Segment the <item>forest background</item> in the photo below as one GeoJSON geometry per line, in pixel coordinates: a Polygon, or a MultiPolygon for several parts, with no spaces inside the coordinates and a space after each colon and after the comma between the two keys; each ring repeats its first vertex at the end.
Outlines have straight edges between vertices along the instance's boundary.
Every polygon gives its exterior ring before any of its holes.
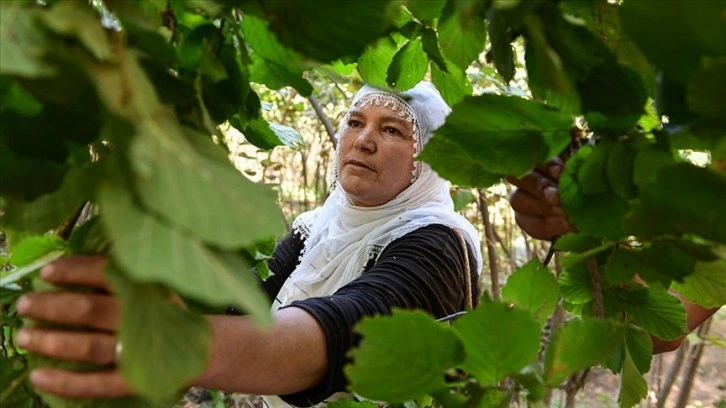
{"type": "MultiPolygon", "coordinates": [[[[691,300],[710,307],[726,303],[726,225],[721,208],[726,199],[726,105],[726,4],[722,1],[484,1],[354,1],[344,2],[130,1],[86,1],[0,2],[0,115],[0,180],[3,230],[9,243],[1,284],[3,367],[0,403],[29,407],[41,404],[26,382],[28,364],[58,364],[27,355],[11,341],[20,324],[13,303],[26,290],[46,290],[34,282],[35,270],[66,253],[107,253],[113,258],[112,282],[122,301],[123,374],[143,399],[116,401],[120,406],[165,405],[201,367],[209,330],[197,314],[236,303],[263,323],[269,319],[264,300],[246,270],[252,266],[263,277],[272,242],[297,214],[321,202],[328,190],[334,128],[362,81],[403,91],[425,77],[432,80],[455,109],[422,158],[457,186],[451,190],[458,209],[480,228],[488,260],[481,280],[491,300],[447,327],[415,312],[368,320],[358,328],[365,337],[348,372],[354,390],[368,398],[409,406],[573,405],[594,364],[621,375],[620,390],[599,398],[626,407],[641,402],[663,407],[678,370],[686,372],[671,403],[685,407],[703,349],[723,348],[723,336],[710,335],[708,324],[665,364],[650,358],[648,332],[671,339],[685,332],[683,308],[665,289],[673,287],[691,300]],[[560,251],[548,269],[539,265],[550,244],[529,239],[515,225],[506,200],[511,187],[499,183],[504,175],[521,175],[565,149],[571,157],[561,184],[563,206],[579,232],[558,239],[560,251]],[[184,313],[165,302],[170,289],[182,294],[194,309],[184,313]],[[457,369],[470,373],[459,381],[443,381],[457,369]],[[648,288],[631,283],[635,273],[648,283],[648,288]]],[[[716,383],[711,397],[693,403],[723,404],[723,384],[716,383]]],[[[43,396],[51,406],[71,406],[68,401],[43,396]]],[[[216,393],[217,403],[233,398],[216,393]]]]}

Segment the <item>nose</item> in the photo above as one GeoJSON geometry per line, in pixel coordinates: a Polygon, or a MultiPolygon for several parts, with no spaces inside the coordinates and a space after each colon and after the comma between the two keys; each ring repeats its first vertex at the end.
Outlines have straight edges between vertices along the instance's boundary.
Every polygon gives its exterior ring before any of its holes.
{"type": "Polygon", "coordinates": [[[369,153],[373,153],[377,150],[376,139],[375,141],[376,136],[373,127],[367,126],[357,133],[354,143],[354,146],[357,150],[369,153]]]}

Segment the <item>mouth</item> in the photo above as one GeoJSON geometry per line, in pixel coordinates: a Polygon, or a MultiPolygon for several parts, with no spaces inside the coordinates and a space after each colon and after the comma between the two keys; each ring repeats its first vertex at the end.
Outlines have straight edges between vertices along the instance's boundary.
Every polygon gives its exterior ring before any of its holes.
{"type": "Polygon", "coordinates": [[[355,160],[350,159],[345,163],[348,165],[352,165],[352,166],[368,170],[374,172],[375,172],[375,170],[366,164],[362,162],[355,160]]]}

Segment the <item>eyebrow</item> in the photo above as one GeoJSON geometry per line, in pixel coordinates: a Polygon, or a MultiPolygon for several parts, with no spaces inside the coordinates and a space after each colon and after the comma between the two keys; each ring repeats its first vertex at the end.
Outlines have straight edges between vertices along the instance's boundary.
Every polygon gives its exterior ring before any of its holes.
{"type": "MultiPolygon", "coordinates": [[[[383,122],[392,122],[397,123],[401,125],[406,126],[407,129],[412,130],[413,127],[411,123],[399,117],[386,115],[381,118],[383,122]]],[[[351,110],[350,113],[351,116],[357,116],[366,117],[362,112],[355,110],[351,110]]]]}

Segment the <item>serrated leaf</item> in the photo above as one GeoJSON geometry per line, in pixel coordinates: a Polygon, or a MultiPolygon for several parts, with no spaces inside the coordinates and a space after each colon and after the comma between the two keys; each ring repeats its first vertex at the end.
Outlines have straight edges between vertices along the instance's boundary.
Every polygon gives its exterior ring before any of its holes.
{"type": "Polygon", "coordinates": [[[483,95],[467,97],[454,107],[454,111],[448,116],[445,124],[437,131],[434,139],[446,139],[460,146],[489,173],[521,175],[558,153],[569,143],[569,130],[571,118],[539,103],[520,98],[487,94],[483,95]],[[522,149],[525,144],[528,148],[522,149]]]}
{"type": "Polygon", "coordinates": [[[653,358],[653,346],[651,337],[646,331],[629,325],[625,333],[625,344],[629,355],[636,367],[639,373],[644,374],[651,370],[651,361],[653,358]]]}
{"type": "Polygon", "coordinates": [[[706,168],[697,167],[690,164],[681,163],[665,167],[659,172],[654,182],[641,187],[640,199],[633,207],[632,211],[625,220],[629,232],[646,237],[664,234],[698,234],[705,238],[720,242],[726,242],[726,219],[722,213],[722,203],[726,202],[726,176],[706,168]]]}
{"type": "Polygon", "coordinates": [[[648,386],[646,381],[634,362],[627,347],[623,364],[619,395],[618,396],[619,407],[624,408],[629,408],[634,406],[647,396],[648,386]]]}
{"type": "Polygon", "coordinates": [[[388,86],[386,81],[389,67],[398,49],[395,41],[391,37],[387,36],[380,39],[375,43],[367,47],[358,60],[358,69],[364,82],[370,85],[385,88],[388,86]]]}
{"type": "Polygon", "coordinates": [[[687,276],[682,283],[676,282],[672,284],[671,288],[692,302],[707,307],[718,307],[726,304],[726,259],[713,262],[696,262],[693,274],[687,276]]]}
{"type": "Polygon", "coordinates": [[[507,280],[506,284],[502,289],[502,300],[513,304],[517,307],[528,311],[542,324],[553,312],[559,298],[559,289],[557,281],[553,274],[537,259],[534,259],[515,271],[507,280]]]}
{"type": "Polygon", "coordinates": [[[464,71],[479,55],[484,49],[487,31],[484,19],[480,17],[478,8],[481,5],[476,2],[448,2],[439,21],[438,30],[439,44],[445,57],[464,71]]]}
{"type": "Polygon", "coordinates": [[[611,192],[596,194],[584,194],[583,189],[585,181],[580,179],[580,173],[582,166],[589,161],[593,150],[590,146],[583,146],[574,156],[570,158],[560,179],[559,188],[562,206],[568,216],[568,220],[580,231],[592,235],[603,236],[612,240],[617,240],[625,236],[621,226],[622,220],[629,208],[628,202],[611,192]],[[602,220],[609,220],[604,224],[602,220]]]}
{"type": "Polygon", "coordinates": [[[567,268],[559,275],[558,282],[560,286],[560,291],[564,299],[568,302],[577,305],[587,303],[593,299],[588,272],[584,264],[581,264],[567,268]]]}
{"type": "Polygon", "coordinates": [[[624,310],[632,321],[650,333],[663,340],[671,340],[687,333],[685,309],[679,299],[671,295],[658,284],[654,284],[647,288],[635,288],[624,293],[622,299],[624,310]]]}
{"type": "Polygon", "coordinates": [[[269,322],[271,318],[269,311],[269,303],[261,293],[258,282],[248,270],[249,266],[236,264],[234,270],[227,261],[203,245],[198,238],[181,233],[142,211],[132,200],[129,194],[118,186],[105,185],[100,189],[98,200],[102,208],[102,221],[114,243],[112,251],[115,262],[133,279],[145,282],[160,282],[168,285],[184,295],[215,305],[239,305],[261,322],[269,322]]]}
{"type": "Polygon", "coordinates": [[[351,352],[354,363],[345,369],[346,375],[350,380],[352,389],[357,393],[367,398],[392,402],[401,402],[420,397],[445,386],[444,377],[446,371],[462,361],[464,352],[462,345],[455,334],[448,326],[435,322],[433,318],[420,311],[406,311],[394,310],[391,316],[367,318],[359,323],[356,330],[364,336],[359,347],[351,352]],[[418,334],[412,337],[411,333],[418,334]]]}
{"type": "Polygon", "coordinates": [[[496,383],[507,375],[518,371],[530,363],[535,359],[539,346],[539,334],[540,326],[528,311],[512,309],[501,303],[489,301],[484,301],[474,310],[469,312],[454,322],[453,327],[464,346],[466,353],[466,358],[461,366],[465,370],[475,376],[481,384],[492,385],[496,383]],[[508,333],[508,336],[492,336],[491,333],[508,333]]]}
{"type": "Polygon", "coordinates": [[[571,374],[578,370],[594,365],[603,361],[610,355],[615,352],[622,341],[624,330],[624,326],[611,321],[598,319],[571,321],[558,330],[546,350],[544,371],[545,381],[549,386],[557,386],[571,374]]]}
{"type": "Polygon", "coordinates": [[[454,106],[460,102],[463,98],[472,94],[473,90],[471,82],[465,72],[455,65],[447,63],[448,72],[445,72],[436,65],[431,65],[431,75],[432,81],[441,94],[442,98],[446,101],[449,106],[454,106]]]}
{"type": "MultiPolygon", "coordinates": [[[[173,224],[196,234],[201,238],[222,248],[233,249],[248,245],[261,238],[278,235],[281,229],[280,212],[275,204],[276,194],[271,188],[250,182],[225,159],[218,159],[198,154],[199,148],[193,150],[180,135],[174,131],[177,125],[171,117],[160,114],[155,119],[139,123],[139,133],[131,144],[130,156],[134,168],[136,186],[144,204],[173,224]]],[[[198,144],[206,144],[209,150],[220,150],[208,137],[194,134],[198,144]]]]}
{"type": "Polygon", "coordinates": [[[388,85],[394,89],[399,91],[403,91],[412,88],[423,79],[428,69],[428,58],[423,49],[422,39],[418,37],[411,40],[402,47],[395,55],[388,69],[387,80],[388,85]]]}
{"type": "Polygon", "coordinates": [[[156,403],[169,402],[190,381],[201,373],[206,366],[212,334],[210,324],[203,316],[194,314],[173,303],[169,293],[152,284],[141,284],[130,281],[111,265],[106,268],[106,275],[109,279],[115,293],[121,300],[121,314],[118,338],[123,347],[120,363],[120,372],[131,389],[156,403]],[[149,328],[153,328],[153,333],[149,333],[149,328]]]}

